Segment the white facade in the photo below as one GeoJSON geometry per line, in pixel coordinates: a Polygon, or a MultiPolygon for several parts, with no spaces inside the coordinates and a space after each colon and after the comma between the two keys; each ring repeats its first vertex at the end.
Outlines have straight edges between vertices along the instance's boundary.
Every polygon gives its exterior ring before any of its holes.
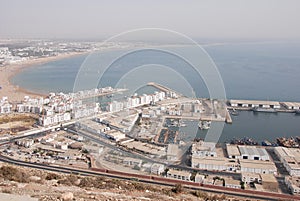
{"type": "Polygon", "coordinates": [[[290,191],[291,189],[292,194],[300,194],[300,177],[294,177],[289,176],[285,177],[285,183],[288,187],[290,191]]]}
{"type": "Polygon", "coordinates": [[[124,157],[123,164],[134,167],[135,166],[141,167],[142,163],[142,160],[135,158],[126,157],[125,159],[124,157]]]}
{"type": "Polygon", "coordinates": [[[265,161],[258,161],[242,160],[244,161],[240,161],[241,170],[242,174],[244,172],[254,173],[265,174],[277,174],[277,169],[274,163],[273,162],[265,161]]]}
{"type": "Polygon", "coordinates": [[[252,183],[257,183],[261,184],[262,182],[262,180],[260,174],[254,173],[245,173],[245,172],[241,174],[242,179],[241,180],[247,184],[251,183],[254,182],[252,183]]]}
{"type": "Polygon", "coordinates": [[[165,169],[165,166],[163,164],[153,163],[151,167],[151,173],[154,174],[159,175],[163,173],[165,169]]]}
{"type": "Polygon", "coordinates": [[[266,161],[270,161],[270,157],[265,148],[259,148],[255,146],[238,145],[240,146],[238,146],[240,153],[241,157],[239,158],[243,159],[258,160],[266,161]]]}
{"type": "Polygon", "coordinates": [[[195,178],[195,182],[198,183],[203,183],[205,179],[205,175],[200,174],[196,174],[195,178]]]}
{"type": "Polygon", "coordinates": [[[300,150],[296,148],[277,147],[275,147],[274,150],[275,153],[283,164],[284,166],[291,176],[295,176],[300,177],[300,150]]]}
{"type": "Polygon", "coordinates": [[[190,172],[182,171],[171,169],[167,172],[167,176],[168,178],[172,178],[188,181],[190,181],[191,174],[190,172]]]}
{"type": "Polygon", "coordinates": [[[48,126],[58,124],[66,121],[70,121],[71,120],[71,116],[70,113],[63,113],[61,114],[57,114],[48,116],[44,116],[39,118],[40,125],[44,126],[48,126]]]}
{"type": "Polygon", "coordinates": [[[235,172],[235,171],[239,170],[239,165],[236,160],[229,159],[225,158],[217,157],[192,157],[191,162],[192,169],[193,168],[197,168],[206,170],[221,171],[231,171],[235,172]]]}

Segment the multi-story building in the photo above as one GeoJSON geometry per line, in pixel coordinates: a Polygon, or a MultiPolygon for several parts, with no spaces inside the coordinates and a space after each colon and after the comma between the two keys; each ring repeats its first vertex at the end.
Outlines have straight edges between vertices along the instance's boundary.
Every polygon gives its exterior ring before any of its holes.
{"type": "Polygon", "coordinates": [[[154,174],[159,175],[163,173],[165,169],[165,166],[162,164],[157,163],[153,163],[151,167],[151,173],[154,174]]]}
{"type": "Polygon", "coordinates": [[[171,169],[169,171],[168,169],[167,176],[167,177],[172,178],[183,180],[188,181],[190,181],[191,173],[186,171],[182,171],[171,169]]]}

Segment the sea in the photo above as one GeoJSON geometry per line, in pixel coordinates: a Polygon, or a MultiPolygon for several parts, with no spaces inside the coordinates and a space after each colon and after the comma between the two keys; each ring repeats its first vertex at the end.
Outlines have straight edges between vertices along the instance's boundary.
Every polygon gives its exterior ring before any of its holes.
{"type": "MultiPolygon", "coordinates": [[[[215,63],[224,84],[227,99],[271,100],[278,101],[291,101],[300,102],[300,42],[284,41],[268,42],[241,42],[202,46],[215,63]]],[[[140,84],[144,82],[155,81],[174,89],[184,94],[192,91],[195,96],[204,98],[209,97],[209,91],[203,80],[195,81],[196,77],[191,69],[184,71],[184,76],[173,69],[182,68],[189,69],[188,64],[170,54],[162,54],[157,51],[147,50],[133,54],[129,54],[121,59],[115,59],[111,66],[96,84],[102,86],[132,87],[132,83],[140,83],[133,89],[145,92],[150,91],[140,84]]],[[[13,77],[11,81],[18,86],[40,93],[59,92],[69,92],[73,91],[76,78],[80,68],[88,63],[92,67],[85,71],[86,80],[93,80],[103,72],[104,65],[113,58],[121,54],[123,50],[112,50],[93,55],[80,55],[30,67],[13,77]]],[[[228,142],[234,138],[250,137],[259,142],[266,140],[273,142],[279,137],[300,136],[300,116],[292,113],[254,113],[250,111],[241,111],[238,116],[233,116],[233,124],[225,124],[219,142],[228,142]]],[[[179,46],[174,48],[188,52],[191,46],[179,46]]],[[[198,131],[197,136],[205,137],[206,131],[198,131]]],[[[197,126],[195,122],[190,122],[189,126],[197,126]]]]}

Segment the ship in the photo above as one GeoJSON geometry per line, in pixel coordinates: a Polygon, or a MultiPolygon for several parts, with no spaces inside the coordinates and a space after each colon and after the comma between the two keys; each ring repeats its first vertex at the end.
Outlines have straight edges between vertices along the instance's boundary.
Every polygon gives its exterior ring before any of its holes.
{"type": "Polygon", "coordinates": [[[300,110],[295,110],[295,115],[300,115],[300,110]]]}
{"type": "Polygon", "coordinates": [[[277,113],[277,110],[276,110],[272,108],[263,108],[255,107],[254,109],[253,107],[253,112],[264,112],[273,113],[277,113]]]}
{"type": "Polygon", "coordinates": [[[204,121],[200,120],[198,126],[201,130],[208,130],[210,128],[211,122],[212,121],[204,121]]]}
{"type": "Polygon", "coordinates": [[[231,112],[231,115],[236,116],[240,115],[239,114],[237,110],[233,108],[231,112]]]}

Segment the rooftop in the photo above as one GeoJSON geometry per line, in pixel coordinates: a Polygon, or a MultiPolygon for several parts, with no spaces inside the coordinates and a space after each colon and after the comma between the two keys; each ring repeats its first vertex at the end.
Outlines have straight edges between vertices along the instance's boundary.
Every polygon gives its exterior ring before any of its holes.
{"type": "Polygon", "coordinates": [[[241,154],[242,155],[252,155],[252,156],[254,155],[263,157],[264,156],[269,157],[269,156],[267,152],[264,148],[259,148],[255,146],[251,146],[239,145],[238,147],[241,154]]]}
{"type": "Polygon", "coordinates": [[[192,174],[190,172],[177,170],[171,169],[169,169],[168,174],[174,175],[178,175],[188,177],[192,174]]]}
{"type": "Polygon", "coordinates": [[[226,146],[227,152],[230,157],[230,155],[233,156],[240,156],[240,152],[237,146],[237,145],[226,144],[226,146]]]}
{"type": "Polygon", "coordinates": [[[279,107],[280,103],[277,101],[271,101],[255,100],[230,100],[230,103],[233,104],[245,104],[260,105],[258,104],[267,105],[278,105],[279,107]]]}

